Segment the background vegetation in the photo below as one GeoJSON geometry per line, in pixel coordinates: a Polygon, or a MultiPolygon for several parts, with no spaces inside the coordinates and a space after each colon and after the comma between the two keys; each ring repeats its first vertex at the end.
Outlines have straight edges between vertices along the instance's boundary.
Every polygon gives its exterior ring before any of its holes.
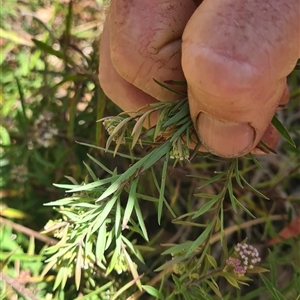
{"type": "MultiPolygon", "coordinates": [[[[206,205],[211,198],[204,195],[219,195],[223,190],[224,183],[215,176],[228,170],[231,162],[206,155],[200,155],[191,162],[182,162],[173,167],[173,162],[166,164],[159,159],[151,171],[141,176],[137,193],[143,196],[131,217],[127,199],[120,197],[120,227],[124,231],[122,255],[114,256],[118,232],[115,228],[118,208],[107,215],[105,249],[98,245],[96,250],[105,252],[102,263],[94,258],[94,233],[77,249],[53,257],[73,239],[77,238],[93,219],[88,208],[93,208],[90,200],[101,196],[104,190],[93,188],[82,191],[83,184],[111,178],[116,167],[119,174],[128,170],[135,160],[103,152],[108,136],[102,123],[96,121],[104,117],[117,115],[119,111],[104,95],[98,83],[97,75],[99,42],[105,15],[105,5],[100,0],[74,1],[10,1],[1,6],[0,25],[1,103],[0,138],[1,180],[0,195],[0,279],[1,299],[223,299],[300,299],[299,239],[300,225],[299,209],[300,199],[300,150],[282,140],[275,153],[258,159],[266,171],[263,171],[248,158],[239,160],[240,171],[250,184],[271,200],[266,200],[249,188],[241,188],[236,181],[231,188],[238,199],[255,218],[251,217],[240,205],[233,211],[230,190],[224,194],[223,234],[218,229],[210,235],[203,235],[210,221],[217,217],[212,209],[206,205]],[[235,245],[246,240],[257,248],[261,258],[260,267],[269,269],[270,273],[248,275],[253,281],[236,289],[238,277],[227,277],[222,273],[235,245]],[[188,251],[187,243],[198,240],[201,235],[206,241],[206,257],[201,257],[202,245],[198,243],[189,259],[175,260],[188,251]],[[72,199],[52,204],[59,199],[70,199],[65,189],[71,189],[70,184],[77,187],[72,199]],[[165,180],[165,203],[160,207],[162,189],[156,187],[165,180]],[[84,213],[91,217],[82,223],[78,221],[84,213]],[[78,196],[83,204],[76,206],[73,201],[78,196]],[[64,189],[59,189],[52,183],[63,184],[64,189]],[[157,174],[157,183],[153,178],[153,173],[157,174]],[[89,147],[82,144],[89,144],[97,147],[89,147]],[[77,222],[84,225],[76,228],[77,222]],[[78,254],[81,248],[85,255],[78,254]],[[126,222],[124,215],[130,217],[126,222]]],[[[300,71],[294,71],[289,78],[291,101],[288,107],[278,113],[278,117],[288,130],[296,145],[300,145],[300,71]]],[[[149,149],[121,145],[120,152],[131,156],[144,157],[149,149]]],[[[130,193],[132,185],[124,190],[130,193]]]]}

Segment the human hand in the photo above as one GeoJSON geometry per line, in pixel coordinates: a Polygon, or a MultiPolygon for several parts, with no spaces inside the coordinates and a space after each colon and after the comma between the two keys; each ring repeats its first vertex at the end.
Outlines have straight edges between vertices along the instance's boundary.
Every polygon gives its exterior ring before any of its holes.
{"type": "MultiPolygon", "coordinates": [[[[255,149],[261,138],[272,147],[277,143],[278,133],[270,123],[275,111],[286,104],[289,98],[286,77],[293,69],[300,55],[300,7],[299,0],[271,0],[267,1],[253,0],[205,0],[198,6],[200,1],[184,0],[163,1],[159,0],[111,0],[111,5],[101,41],[99,78],[101,86],[109,98],[125,111],[135,111],[144,105],[158,101],[175,100],[183,96],[172,93],[156,84],[152,78],[162,82],[166,80],[186,80],[188,85],[188,96],[191,116],[198,134],[204,146],[214,154],[226,157],[235,157],[244,155],[249,152],[259,152],[255,149]]],[[[155,125],[155,115],[151,123],[155,125]]]]}

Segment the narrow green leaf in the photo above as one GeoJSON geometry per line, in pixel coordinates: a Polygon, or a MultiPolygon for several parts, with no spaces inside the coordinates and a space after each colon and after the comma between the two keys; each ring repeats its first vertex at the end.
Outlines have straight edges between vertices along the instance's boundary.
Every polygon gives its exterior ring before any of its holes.
{"type": "Polygon", "coordinates": [[[241,188],[243,188],[243,186],[241,182],[240,175],[239,166],[238,162],[239,164],[239,160],[240,159],[237,158],[233,159],[232,163],[234,164],[234,169],[233,167],[234,174],[236,181],[241,188]]]}
{"type": "Polygon", "coordinates": [[[137,178],[131,183],[131,187],[130,189],[126,207],[124,213],[122,224],[122,231],[125,229],[130,218],[136,201],[136,193],[137,187],[139,180],[139,178],[137,178]]]}
{"type": "Polygon", "coordinates": [[[116,208],[115,212],[114,219],[115,236],[118,236],[120,232],[121,228],[121,203],[120,203],[121,201],[119,197],[116,203],[116,208]]]}
{"type": "Polygon", "coordinates": [[[132,261],[131,257],[126,250],[125,246],[123,245],[122,244],[122,249],[124,257],[128,267],[129,267],[131,273],[133,278],[137,280],[135,282],[140,291],[142,291],[142,285],[140,279],[141,278],[138,273],[136,264],[132,261]]]}
{"type": "MultiPolygon", "coordinates": [[[[151,171],[154,183],[156,188],[159,193],[160,190],[160,185],[158,183],[155,172],[154,168],[151,168],[151,171]]],[[[177,217],[173,210],[172,209],[168,202],[165,198],[166,197],[163,197],[163,201],[165,205],[173,217],[175,218],[177,217]]]]}
{"type": "Polygon", "coordinates": [[[229,283],[233,286],[237,288],[240,288],[238,283],[234,276],[229,273],[225,272],[222,272],[221,274],[228,282],[229,283]]]}
{"type": "Polygon", "coordinates": [[[169,260],[165,263],[153,271],[158,272],[162,271],[171,266],[173,266],[178,263],[187,259],[185,257],[184,255],[180,255],[182,256],[177,256],[170,260],[169,260]]]}
{"type": "Polygon", "coordinates": [[[154,297],[156,298],[154,299],[159,299],[163,300],[164,298],[161,292],[158,291],[158,290],[151,286],[147,285],[142,285],[142,288],[150,295],[154,297]]]}
{"type": "Polygon", "coordinates": [[[251,158],[254,163],[261,171],[266,172],[265,168],[264,168],[258,160],[253,154],[249,153],[249,157],[251,158]]]}
{"type": "Polygon", "coordinates": [[[163,125],[164,128],[168,128],[166,127],[173,125],[177,125],[179,121],[183,119],[184,118],[189,117],[190,119],[188,105],[187,103],[186,106],[182,107],[177,113],[166,121],[163,125]]]}
{"type": "Polygon", "coordinates": [[[147,119],[151,113],[151,111],[147,111],[149,112],[144,113],[138,120],[134,126],[132,130],[131,135],[133,138],[132,142],[131,143],[131,149],[133,149],[137,142],[140,137],[141,133],[143,129],[143,125],[145,121],[146,117],[147,119]]]}
{"type": "Polygon", "coordinates": [[[144,264],[145,264],[144,260],[140,252],[126,237],[122,236],[121,237],[122,241],[123,241],[125,245],[126,244],[133,254],[144,264]]]}
{"type": "Polygon", "coordinates": [[[73,300],[91,300],[93,296],[97,296],[98,297],[102,292],[109,291],[109,289],[114,283],[114,281],[110,281],[99,288],[88,294],[84,296],[81,295],[77,298],[73,300]]]}
{"type": "Polygon", "coordinates": [[[222,294],[220,292],[218,287],[213,279],[211,280],[213,281],[207,280],[205,280],[205,281],[215,294],[220,298],[222,298],[222,294]]]}
{"type": "Polygon", "coordinates": [[[172,278],[174,281],[178,289],[179,288],[181,287],[181,283],[180,280],[176,275],[172,274],[172,278]]]}
{"type": "Polygon", "coordinates": [[[66,198],[60,199],[56,201],[45,203],[43,204],[46,206],[60,206],[69,205],[67,204],[71,205],[77,200],[82,198],[76,197],[68,197],[66,198]]]}
{"type": "Polygon", "coordinates": [[[198,193],[193,195],[200,198],[204,198],[211,199],[215,198],[216,195],[203,193],[198,193]]]}
{"type": "Polygon", "coordinates": [[[241,203],[235,196],[234,198],[236,199],[234,200],[236,204],[237,204],[249,215],[253,218],[257,218],[241,203]]]}
{"type": "Polygon", "coordinates": [[[186,226],[189,226],[202,228],[206,228],[206,225],[199,223],[187,221],[175,220],[173,220],[172,223],[175,224],[186,226]]]}
{"type": "Polygon", "coordinates": [[[142,278],[143,275],[141,275],[137,278],[135,278],[129,282],[119,289],[118,290],[113,296],[110,300],[114,300],[121,299],[118,297],[122,294],[128,289],[132,286],[138,281],[142,278]]]}
{"type": "Polygon", "coordinates": [[[240,176],[242,180],[250,190],[251,190],[256,194],[261,197],[265,199],[265,200],[269,200],[270,199],[257,190],[250,184],[248,182],[241,174],[240,176]]]}
{"type": "Polygon", "coordinates": [[[161,111],[160,112],[158,116],[157,123],[156,122],[155,129],[153,135],[153,141],[155,141],[157,139],[158,135],[162,130],[163,122],[164,124],[165,117],[168,111],[168,108],[166,107],[161,111]]]}
{"type": "Polygon", "coordinates": [[[174,93],[179,94],[183,96],[187,96],[186,95],[185,93],[182,93],[171,88],[155,79],[155,78],[152,79],[159,85],[165,89],[166,89],[174,93]]]}
{"type": "Polygon", "coordinates": [[[99,161],[94,158],[94,157],[87,153],[87,155],[89,158],[90,159],[102,169],[109,174],[112,175],[114,174],[111,170],[106,167],[99,161]]]}
{"type": "Polygon", "coordinates": [[[75,269],[75,286],[77,291],[79,290],[81,279],[81,272],[83,264],[83,249],[81,245],[79,245],[78,248],[76,264],[75,269]]]}
{"type": "Polygon", "coordinates": [[[157,198],[142,194],[138,193],[136,194],[137,196],[137,198],[152,202],[157,203],[158,201],[158,199],[157,198]]]}
{"type": "MultiPolygon", "coordinates": [[[[1,258],[0,267],[0,271],[2,271],[4,267],[6,267],[8,264],[10,260],[12,260],[14,260],[10,258],[12,258],[13,255],[14,257],[15,252],[19,250],[20,250],[21,247],[20,246],[18,247],[9,253],[6,253],[4,258],[2,257],[1,257],[3,253],[0,252],[0,260],[1,258]]],[[[23,262],[26,260],[27,255],[25,255],[23,262]]],[[[34,255],[30,255],[30,256],[34,256],[34,255]]],[[[35,260],[37,257],[35,256],[35,260]]],[[[22,257],[22,256],[23,255],[19,256],[22,257]]]]}
{"type": "Polygon", "coordinates": [[[98,234],[97,238],[95,256],[96,254],[96,261],[99,266],[101,265],[102,261],[106,261],[105,260],[104,254],[106,242],[106,222],[103,222],[101,226],[99,227],[98,234]]]}
{"type": "MultiPolygon", "coordinates": [[[[224,228],[224,209],[223,205],[221,205],[220,210],[220,217],[219,221],[220,227],[221,236],[220,237],[221,245],[225,247],[224,240],[226,238],[224,228]]],[[[225,254],[225,251],[224,252],[225,254]]]]}
{"type": "Polygon", "coordinates": [[[87,211],[83,214],[82,215],[78,215],[78,222],[76,223],[88,223],[93,220],[95,220],[95,219],[98,215],[102,213],[103,206],[100,206],[95,209],[87,211]]]}
{"type": "Polygon", "coordinates": [[[219,173],[213,177],[205,181],[205,183],[204,183],[199,187],[197,188],[200,189],[204,187],[207,186],[216,181],[218,181],[222,179],[226,174],[227,173],[221,172],[223,173],[219,173]]]}
{"type": "Polygon", "coordinates": [[[187,257],[191,254],[198,248],[201,246],[201,245],[205,240],[211,232],[212,229],[215,224],[215,222],[213,219],[207,226],[207,227],[193,243],[187,253],[186,256],[187,257]]]}
{"type": "Polygon", "coordinates": [[[135,220],[131,218],[130,221],[130,225],[128,222],[128,230],[139,234],[139,235],[143,236],[143,234],[141,230],[139,225],[135,222],[135,220]]]}
{"type": "MultiPolygon", "coordinates": [[[[84,203],[73,203],[75,202],[71,203],[67,206],[73,206],[87,208],[92,209],[96,209],[98,206],[97,205],[83,202],[84,203]]],[[[94,203],[94,199],[93,198],[89,198],[91,199],[88,199],[88,201],[94,203]]],[[[79,200],[83,201],[86,200],[84,199],[86,198],[83,198],[79,200]]]]}
{"type": "Polygon", "coordinates": [[[26,114],[25,99],[23,88],[21,84],[21,83],[18,78],[15,78],[17,85],[18,90],[20,98],[21,105],[22,107],[23,118],[22,122],[23,120],[23,125],[27,127],[28,119],[26,114]]]}
{"type": "Polygon", "coordinates": [[[217,263],[214,257],[208,254],[206,254],[206,257],[208,261],[213,267],[215,270],[217,267],[217,263]]]}
{"type": "Polygon", "coordinates": [[[73,1],[70,1],[68,4],[68,12],[66,18],[65,35],[66,33],[67,37],[69,37],[71,33],[71,27],[73,16],[73,1]]]}
{"type": "Polygon", "coordinates": [[[68,218],[68,221],[72,221],[75,222],[75,223],[80,221],[80,217],[76,214],[66,210],[59,210],[59,212],[68,218]]]}
{"type": "Polygon", "coordinates": [[[103,223],[111,212],[114,205],[119,198],[119,196],[121,195],[117,194],[111,199],[106,203],[104,208],[98,216],[94,222],[95,225],[94,225],[92,233],[98,229],[103,223]]]}
{"type": "Polygon", "coordinates": [[[158,211],[158,223],[160,226],[161,222],[162,212],[163,207],[165,190],[166,180],[167,170],[169,158],[169,152],[166,156],[163,166],[161,178],[161,183],[159,193],[158,211]]]}
{"type": "Polygon", "coordinates": [[[69,273],[70,271],[68,267],[60,267],[57,276],[55,278],[55,282],[53,288],[53,290],[56,290],[59,286],[63,289],[64,289],[66,282],[69,276],[69,273]]]}
{"type": "Polygon", "coordinates": [[[143,161],[140,171],[143,172],[151,167],[160,159],[168,153],[169,153],[171,148],[171,144],[169,141],[165,141],[160,147],[153,150],[150,154],[146,156],[148,158],[146,159],[142,159],[143,161]]]}
{"type": "Polygon", "coordinates": [[[180,86],[187,86],[187,82],[185,81],[181,81],[169,80],[165,80],[164,83],[166,84],[180,86]]]}
{"type": "Polygon", "coordinates": [[[193,242],[191,241],[187,241],[189,242],[184,242],[184,243],[173,246],[163,252],[162,251],[162,255],[172,254],[173,255],[180,253],[188,249],[192,246],[193,242]]]}
{"type": "Polygon", "coordinates": [[[194,219],[202,215],[208,211],[209,211],[212,206],[219,201],[222,196],[221,192],[220,194],[219,194],[215,196],[211,199],[206,202],[193,216],[192,219],[194,219]]]}
{"type": "Polygon", "coordinates": [[[269,248],[269,253],[268,257],[270,270],[271,283],[275,286],[276,284],[277,276],[276,276],[277,274],[276,273],[277,263],[273,253],[269,248]]]}
{"type": "Polygon", "coordinates": [[[131,155],[127,155],[122,153],[115,153],[114,151],[106,149],[106,148],[90,144],[87,143],[77,142],[80,145],[87,146],[87,147],[96,149],[104,151],[111,154],[115,154],[121,157],[131,160],[137,160],[137,161],[141,159],[136,157],[135,157],[131,155]]]}
{"type": "Polygon", "coordinates": [[[138,223],[141,229],[143,238],[147,241],[149,241],[149,240],[146,227],[145,225],[143,216],[140,208],[138,199],[136,197],[135,200],[135,206],[134,204],[135,211],[137,218],[138,223]]]}
{"type": "Polygon", "coordinates": [[[270,292],[274,298],[274,300],[285,300],[285,298],[272,284],[264,275],[260,274],[260,276],[264,283],[267,288],[270,292]]]}
{"type": "Polygon", "coordinates": [[[57,264],[57,260],[53,260],[49,262],[48,262],[43,269],[42,273],[41,274],[42,278],[43,277],[51,270],[53,270],[54,266],[57,264]]]}
{"type": "Polygon", "coordinates": [[[233,192],[233,190],[231,178],[228,181],[227,187],[230,200],[232,205],[232,209],[233,209],[235,213],[237,213],[236,204],[236,200],[237,200],[233,192]]]}
{"type": "Polygon", "coordinates": [[[118,147],[120,146],[121,137],[124,136],[124,135],[126,131],[127,123],[133,119],[130,117],[128,118],[126,118],[123,120],[115,127],[113,131],[109,136],[106,143],[106,149],[108,149],[110,145],[114,140],[116,134],[118,133],[119,138],[115,141],[116,145],[116,146],[113,152],[114,156],[116,155],[118,147]]]}
{"type": "MultiPolygon", "coordinates": [[[[65,192],[71,193],[74,193],[82,191],[86,191],[93,190],[98,187],[103,186],[109,183],[116,181],[119,176],[120,175],[117,175],[106,178],[89,183],[75,187],[77,186],[72,186],[73,188],[65,192]]],[[[67,185],[65,185],[55,184],[53,185],[61,188],[62,187],[67,185]]]]}
{"type": "Polygon", "coordinates": [[[113,255],[109,264],[106,270],[106,276],[110,274],[114,268],[120,255],[120,247],[116,247],[114,251],[113,255]]]}
{"type": "MultiPolygon", "coordinates": [[[[260,287],[262,288],[256,288],[255,290],[248,293],[244,295],[243,296],[243,300],[255,300],[259,299],[261,295],[267,292],[267,289],[264,287],[260,287]]],[[[240,300],[240,297],[236,298],[233,300],[240,300]]],[[[230,300],[232,299],[227,299],[230,300]]],[[[268,300],[270,300],[269,298],[268,300]]]]}
{"type": "Polygon", "coordinates": [[[247,271],[247,273],[264,273],[269,272],[271,271],[265,268],[255,266],[251,269],[248,268],[247,271]]]}
{"type": "Polygon", "coordinates": [[[87,169],[89,173],[93,180],[93,181],[97,181],[98,179],[95,174],[89,166],[84,162],[83,163],[87,169]]]}
{"type": "Polygon", "coordinates": [[[188,99],[186,96],[185,98],[178,100],[174,102],[169,102],[170,106],[171,107],[167,107],[169,108],[169,112],[168,115],[173,115],[177,113],[184,105],[188,104],[188,99]]]}
{"type": "Polygon", "coordinates": [[[286,128],[284,126],[275,115],[272,120],[272,123],[274,126],[286,141],[295,148],[296,148],[296,145],[286,128]]]}
{"type": "Polygon", "coordinates": [[[45,43],[35,39],[32,39],[33,42],[36,46],[38,48],[44,52],[48,54],[56,56],[57,58],[64,59],[64,55],[63,53],[53,49],[52,47],[46,44],[45,43]]]}

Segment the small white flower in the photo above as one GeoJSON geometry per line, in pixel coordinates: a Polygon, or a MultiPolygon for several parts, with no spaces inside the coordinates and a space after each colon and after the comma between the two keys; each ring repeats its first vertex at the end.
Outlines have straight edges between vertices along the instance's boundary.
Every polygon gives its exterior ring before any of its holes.
{"type": "Polygon", "coordinates": [[[23,165],[16,165],[18,166],[13,166],[10,172],[10,176],[11,180],[16,181],[18,183],[23,183],[27,181],[28,175],[28,170],[27,166],[23,165]]]}
{"type": "Polygon", "coordinates": [[[47,148],[53,145],[55,141],[55,136],[58,135],[58,130],[55,125],[51,123],[54,114],[48,111],[44,111],[36,120],[33,126],[33,138],[36,143],[39,147],[42,147],[47,148]]]}

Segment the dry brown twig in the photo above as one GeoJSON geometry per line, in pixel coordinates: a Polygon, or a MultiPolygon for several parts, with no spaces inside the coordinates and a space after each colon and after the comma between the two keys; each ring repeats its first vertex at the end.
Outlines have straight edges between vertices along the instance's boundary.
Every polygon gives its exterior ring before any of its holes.
{"type": "Polygon", "coordinates": [[[4,225],[8,226],[17,231],[23,233],[28,236],[31,236],[49,245],[53,245],[57,243],[57,240],[54,239],[44,235],[38,232],[24,226],[16,223],[4,218],[0,217],[0,225],[4,225]]]}
{"type": "Polygon", "coordinates": [[[10,286],[17,292],[26,298],[32,300],[39,300],[31,291],[26,288],[20,283],[15,279],[8,276],[2,272],[0,270],[0,277],[2,281],[3,281],[10,286]]]}

